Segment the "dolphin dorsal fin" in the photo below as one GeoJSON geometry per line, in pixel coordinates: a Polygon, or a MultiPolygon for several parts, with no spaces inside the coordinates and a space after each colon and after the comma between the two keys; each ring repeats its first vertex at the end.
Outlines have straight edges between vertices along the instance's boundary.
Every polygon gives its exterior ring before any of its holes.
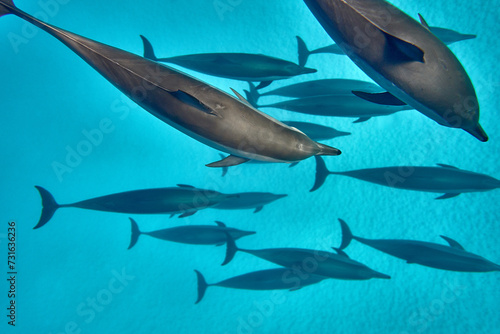
{"type": "Polygon", "coordinates": [[[215,221],[216,224],[220,227],[227,227],[225,223],[224,225],[224,223],[219,221],[215,221]]]}
{"type": "Polygon", "coordinates": [[[449,243],[450,247],[462,250],[465,250],[458,242],[448,237],[441,235],[441,237],[449,243]]]}
{"type": "Polygon", "coordinates": [[[252,108],[255,108],[251,103],[235,90],[236,89],[230,88],[235,95],[237,96],[240,101],[244,103],[248,106],[252,108]]]}
{"type": "Polygon", "coordinates": [[[427,30],[431,31],[430,27],[427,23],[426,21],[420,13],[418,15],[421,23],[427,30]]]}
{"type": "Polygon", "coordinates": [[[342,250],[340,248],[332,247],[332,248],[338,255],[348,258],[350,257],[342,250]]]}
{"type": "Polygon", "coordinates": [[[454,169],[458,170],[459,168],[456,167],[451,165],[443,164],[438,163],[437,165],[441,167],[446,168],[454,169]]]}
{"type": "Polygon", "coordinates": [[[195,189],[195,187],[190,185],[182,184],[177,184],[178,187],[185,188],[195,189]]]}

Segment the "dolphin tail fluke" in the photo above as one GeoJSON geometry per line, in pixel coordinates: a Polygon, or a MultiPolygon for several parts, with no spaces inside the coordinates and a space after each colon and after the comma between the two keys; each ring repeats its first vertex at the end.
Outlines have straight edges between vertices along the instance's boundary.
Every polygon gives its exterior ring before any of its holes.
{"type": "Polygon", "coordinates": [[[221,266],[223,266],[227,264],[233,259],[235,255],[238,250],[234,239],[229,233],[225,232],[226,236],[226,256],[224,261],[221,266]]]}
{"type": "Polygon", "coordinates": [[[465,131],[469,133],[482,142],[486,142],[488,141],[488,137],[486,133],[479,123],[478,123],[476,127],[473,129],[464,129],[465,131]]]}
{"type": "Polygon", "coordinates": [[[195,270],[194,270],[197,276],[198,288],[198,296],[196,301],[195,304],[198,304],[203,298],[207,288],[208,288],[209,285],[207,284],[205,279],[204,277],[199,271],[195,270]]]}
{"type": "Polygon", "coordinates": [[[144,58],[152,60],[157,61],[158,59],[155,54],[154,51],[152,44],[150,42],[145,36],[141,35],[140,36],[143,42],[144,54],[144,58]]]}
{"type": "Polygon", "coordinates": [[[316,162],[316,169],[315,182],[313,186],[310,190],[310,192],[312,192],[318,189],[322,186],[325,181],[327,177],[327,176],[332,173],[328,170],[324,161],[321,157],[317,156],[315,156],[316,162]]]}
{"type": "Polygon", "coordinates": [[[249,90],[244,90],[246,96],[246,100],[255,108],[259,108],[258,101],[261,96],[256,87],[252,82],[248,82],[249,86],[249,90]]]}
{"type": "Polygon", "coordinates": [[[345,221],[339,218],[338,220],[339,220],[341,226],[342,234],[342,241],[340,246],[339,249],[342,250],[348,247],[353,238],[353,235],[350,229],[345,221]]]}
{"type": "Polygon", "coordinates": [[[129,218],[131,222],[131,238],[130,243],[128,249],[130,249],[136,244],[141,233],[139,229],[137,224],[134,219],[130,218],[129,218]]]}
{"type": "Polygon", "coordinates": [[[39,228],[43,226],[51,219],[55,212],[60,206],[55,200],[51,193],[44,188],[39,186],[34,187],[39,191],[42,201],[42,210],[40,218],[36,225],[33,229],[39,228]]]}
{"type": "Polygon", "coordinates": [[[16,8],[16,7],[13,2],[13,0],[3,0],[1,1],[0,2],[0,17],[5,15],[12,14],[12,10],[8,7],[4,5],[7,5],[11,7],[16,8]]]}
{"type": "Polygon", "coordinates": [[[297,41],[298,45],[298,65],[302,67],[306,65],[308,58],[309,57],[311,53],[308,49],[306,44],[302,38],[298,36],[296,36],[297,41]]]}

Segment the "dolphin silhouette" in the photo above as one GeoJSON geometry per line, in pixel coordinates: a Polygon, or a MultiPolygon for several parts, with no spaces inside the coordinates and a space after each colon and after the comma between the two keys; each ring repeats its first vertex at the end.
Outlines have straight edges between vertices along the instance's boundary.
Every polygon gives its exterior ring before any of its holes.
{"type": "Polygon", "coordinates": [[[341,152],[334,148],[314,142],[302,133],[289,127],[252,107],[249,104],[181,72],[136,55],[86,38],[58,28],[43,22],[18,9],[11,0],[0,0],[0,16],[13,14],[35,25],[61,41],[131,99],[156,117],[193,138],[209,146],[231,154],[227,159],[207,165],[211,167],[222,167],[240,164],[252,159],[270,162],[295,162],[317,154],[337,155],[341,152]]]}
{"type": "Polygon", "coordinates": [[[306,122],[294,121],[282,121],[287,125],[298,129],[306,134],[310,138],[316,141],[328,140],[331,139],[343,136],[347,136],[352,133],[337,130],[333,128],[326,126],[318,124],[306,122]]]}
{"type": "Polygon", "coordinates": [[[223,222],[216,221],[217,226],[201,225],[178,226],[178,227],[169,228],[148,232],[144,232],[140,231],[135,219],[129,218],[131,222],[131,240],[128,249],[131,249],[137,242],[140,235],[147,235],[157,239],[179,243],[201,245],[222,245],[226,243],[226,233],[230,234],[232,238],[236,240],[242,237],[254,234],[257,232],[249,231],[245,231],[227,227],[223,222]]]}
{"type": "Polygon", "coordinates": [[[327,278],[322,276],[309,274],[301,275],[288,268],[279,268],[275,269],[262,270],[248,273],[234,277],[219,282],[208,285],[204,277],[199,271],[195,270],[198,283],[198,296],[195,304],[198,304],[203,298],[208,287],[212,286],[216,286],[236,289],[253,290],[287,290],[294,291],[306,286],[318,283],[327,278]]]}
{"type": "Polygon", "coordinates": [[[237,247],[234,240],[231,235],[227,234],[227,248],[226,257],[222,265],[225,265],[230,262],[238,251],[244,252],[284,267],[293,269],[297,271],[305,271],[311,274],[346,280],[367,280],[373,278],[378,278],[389,279],[390,276],[380,273],[370,268],[363,264],[351,259],[341,250],[337,250],[337,254],[329,252],[314,250],[294,248],[276,248],[253,250],[242,249],[237,247]]]}
{"type": "Polygon", "coordinates": [[[449,246],[428,242],[398,239],[367,239],[355,236],[352,233],[346,222],[339,218],[342,231],[342,243],[339,249],[345,249],[350,243],[354,239],[366,245],[393,256],[407,261],[407,263],[414,263],[433,268],[453,271],[466,272],[483,272],[500,271],[500,265],[494,263],[478,255],[468,252],[457,241],[445,236],[440,236],[449,243],[449,246]]]}
{"type": "Polygon", "coordinates": [[[40,228],[48,222],[52,217],[57,209],[70,207],[101,211],[134,214],[163,214],[167,213],[174,214],[181,213],[180,217],[186,217],[195,213],[199,210],[213,206],[224,200],[237,196],[224,194],[216,191],[201,189],[186,185],[178,185],[178,187],[159,188],[128,191],[94,198],[89,199],[69,204],[58,204],[50,192],[39,186],[34,187],[39,191],[42,201],[42,212],[39,221],[34,229],[40,228]]]}
{"type": "Polygon", "coordinates": [[[302,67],[292,62],[272,57],[259,54],[237,53],[208,53],[187,55],[164,58],[157,58],[152,45],[148,39],[141,35],[144,47],[144,57],[155,61],[175,64],[195,71],[214,76],[244,81],[260,82],[258,89],[263,88],[269,85],[275,80],[285,79],[304,74],[315,73],[316,69],[302,67]]]}
{"type": "MultiPolygon", "coordinates": [[[[316,49],[310,51],[302,38],[298,36],[296,36],[298,44],[299,66],[305,66],[310,55],[316,54],[329,53],[327,54],[345,55],[344,51],[336,44],[334,44],[316,49]]],[[[457,42],[476,38],[478,36],[471,34],[463,34],[453,30],[445,28],[437,27],[429,27],[430,31],[437,37],[446,45],[450,45],[457,42]]]]}
{"type": "Polygon", "coordinates": [[[479,105],[474,88],[465,70],[456,57],[443,42],[432,33],[424,20],[421,24],[384,0],[303,0],[329,35],[341,48],[363,71],[388,92],[377,95],[364,97],[372,101],[384,103],[386,99],[398,99],[411,106],[443,126],[463,129],[484,143],[489,139],[479,123],[479,105]]]}
{"type": "Polygon", "coordinates": [[[243,192],[233,194],[234,196],[218,203],[218,204],[213,207],[213,209],[228,210],[255,209],[254,213],[261,211],[265,205],[287,196],[287,194],[275,194],[267,192],[243,192]]]}
{"type": "Polygon", "coordinates": [[[401,189],[440,193],[445,193],[435,199],[445,199],[454,197],[466,192],[482,192],[500,188],[500,181],[490,176],[460,169],[450,165],[440,164],[436,167],[401,166],[397,167],[387,167],[364,169],[341,172],[332,172],[327,169],[325,163],[321,158],[317,158],[316,177],[314,186],[310,191],[315,191],[324,183],[328,175],[342,175],[385,186],[401,189]]]}

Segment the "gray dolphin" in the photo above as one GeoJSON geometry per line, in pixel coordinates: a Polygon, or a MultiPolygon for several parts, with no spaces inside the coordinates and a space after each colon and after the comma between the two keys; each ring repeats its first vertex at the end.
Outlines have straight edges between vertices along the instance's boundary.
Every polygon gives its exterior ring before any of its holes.
{"type": "Polygon", "coordinates": [[[354,239],[366,245],[393,256],[407,261],[407,263],[414,263],[429,267],[446,270],[464,272],[483,272],[500,271],[500,265],[494,263],[478,255],[468,252],[457,242],[449,237],[440,236],[449,243],[449,246],[428,242],[398,239],[367,239],[359,237],[353,235],[346,222],[340,219],[342,231],[342,243],[340,249],[345,249],[350,243],[354,239]]]}
{"type": "Polygon", "coordinates": [[[316,69],[302,67],[292,62],[272,57],[259,54],[237,53],[211,53],[195,54],[162,58],[157,58],[152,45],[148,39],[141,35],[144,47],[144,57],[156,61],[174,64],[202,73],[214,76],[244,81],[261,82],[258,88],[263,88],[269,85],[275,80],[285,79],[304,74],[315,73],[316,69]]]}
{"type": "Polygon", "coordinates": [[[337,250],[338,254],[316,250],[293,248],[275,248],[255,250],[242,249],[237,247],[233,238],[228,233],[227,238],[227,250],[226,257],[222,265],[225,265],[230,262],[238,251],[244,252],[284,267],[293,269],[297,272],[306,272],[311,274],[346,280],[365,280],[373,278],[378,278],[389,279],[390,276],[380,273],[370,268],[363,264],[351,259],[341,250],[337,250]]]}
{"type": "Polygon", "coordinates": [[[479,105],[474,88],[465,70],[456,57],[441,40],[434,35],[423,20],[421,24],[384,0],[303,0],[330,36],[361,69],[388,92],[373,96],[367,95],[366,98],[376,102],[385,103],[386,99],[398,99],[413,107],[431,119],[444,126],[463,129],[481,141],[487,141],[488,137],[479,124],[479,105]]]}
{"type": "Polygon", "coordinates": [[[395,167],[387,167],[364,169],[341,172],[332,172],[327,169],[325,163],[321,158],[317,158],[316,177],[314,186],[310,191],[315,191],[322,185],[328,175],[342,175],[385,186],[401,189],[439,193],[445,193],[435,199],[445,199],[454,197],[467,192],[482,192],[500,188],[500,181],[490,176],[460,169],[450,165],[440,164],[436,167],[401,166],[395,167]]]}
{"type": "MultiPolygon", "coordinates": [[[[296,36],[298,44],[299,64],[301,66],[305,66],[310,55],[316,54],[329,53],[327,54],[345,55],[344,51],[336,44],[331,45],[312,50],[309,50],[306,44],[303,39],[298,36],[296,36]]],[[[463,34],[453,30],[445,28],[437,27],[429,27],[431,32],[442,41],[445,45],[450,45],[456,42],[462,41],[476,38],[478,36],[471,34],[463,34]]]]}
{"type": "Polygon", "coordinates": [[[298,130],[289,127],[252,107],[244,101],[239,100],[215,88],[181,72],[128,52],[94,41],[47,24],[18,9],[11,0],[0,0],[0,16],[13,14],[35,25],[60,40],[130,98],[152,114],[168,124],[199,141],[209,146],[231,154],[228,159],[207,165],[211,167],[220,167],[240,164],[252,159],[271,162],[295,162],[317,154],[337,155],[341,152],[334,148],[314,142],[298,130]]]}
{"type": "Polygon", "coordinates": [[[236,240],[242,237],[255,234],[257,232],[249,231],[245,231],[227,227],[223,222],[216,221],[217,226],[205,225],[197,225],[181,226],[153,231],[147,232],[140,231],[136,221],[131,218],[129,218],[131,222],[131,240],[128,249],[131,249],[137,242],[140,235],[147,235],[159,239],[179,243],[201,245],[221,245],[225,244],[227,239],[226,237],[227,233],[231,235],[232,238],[236,240]]]}
{"type": "Polygon", "coordinates": [[[212,286],[216,286],[236,289],[253,290],[287,290],[294,291],[306,286],[318,283],[328,277],[318,276],[320,275],[302,274],[297,273],[292,270],[293,269],[283,268],[263,270],[248,273],[234,277],[219,282],[208,285],[204,277],[199,271],[195,270],[197,276],[198,286],[198,296],[195,304],[198,304],[203,298],[208,287],[212,286]]]}
{"type": "Polygon", "coordinates": [[[58,204],[50,192],[39,186],[34,187],[39,191],[42,201],[42,212],[39,221],[34,229],[40,228],[48,222],[52,217],[57,209],[70,207],[101,211],[135,214],[174,214],[181,213],[180,217],[185,217],[193,214],[202,209],[214,206],[220,202],[238,195],[228,195],[216,191],[201,189],[185,185],[178,185],[178,187],[174,187],[134,190],[89,199],[69,204],[58,204]]]}
{"type": "Polygon", "coordinates": [[[218,203],[217,205],[213,206],[213,209],[228,210],[255,209],[254,213],[261,211],[265,205],[287,196],[287,194],[275,194],[267,192],[244,192],[233,194],[233,197],[228,198],[218,203]]]}

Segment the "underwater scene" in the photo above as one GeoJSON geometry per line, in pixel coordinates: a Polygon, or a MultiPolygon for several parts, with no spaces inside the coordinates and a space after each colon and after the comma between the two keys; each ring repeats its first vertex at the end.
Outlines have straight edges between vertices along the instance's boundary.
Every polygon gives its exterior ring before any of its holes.
{"type": "Polygon", "coordinates": [[[82,333],[500,333],[500,246],[500,189],[500,126],[499,122],[500,56],[497,39],[499,10],[498,1],[310,0],[265,1],[261,0],[122,1],[70,0],[0,0],[1,183],[0,255],[3,259],[1,291],[1,333],[77,334],[82,333]]]}

